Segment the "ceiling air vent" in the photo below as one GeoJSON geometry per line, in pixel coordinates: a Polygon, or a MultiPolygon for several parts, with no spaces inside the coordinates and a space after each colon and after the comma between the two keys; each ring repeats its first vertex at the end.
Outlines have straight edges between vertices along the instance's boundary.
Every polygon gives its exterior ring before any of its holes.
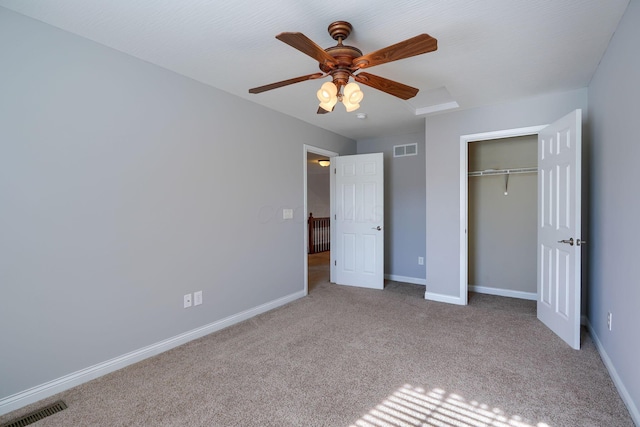
{"type": "Polygon", "coordinates": [[[412,156],[417,155],[417,143],[413,143],[415,144],[398,145],[394,146],[394,157],[399,157],[412,156]]]}

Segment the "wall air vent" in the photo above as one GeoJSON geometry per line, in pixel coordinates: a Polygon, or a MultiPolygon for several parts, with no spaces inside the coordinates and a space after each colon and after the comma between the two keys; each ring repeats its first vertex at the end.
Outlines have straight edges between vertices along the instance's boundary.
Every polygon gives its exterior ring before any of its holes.
{"type": "Polygon", "coordinates": [[[62,401],[58,401],[45,407],[39,409],[17,419],[1,425],[0,427],[21,427],[29,425],[41,420],[47,417],[63,410],[67,408],[67,405],[62,401]]]}
{"type": "Polygon", "coordinates": [[[394,157],[401,157],[412,156],[417,155],[417,143],[413,143],[415,144],[397,145],[393,147],[394,151],[394,157]]]}

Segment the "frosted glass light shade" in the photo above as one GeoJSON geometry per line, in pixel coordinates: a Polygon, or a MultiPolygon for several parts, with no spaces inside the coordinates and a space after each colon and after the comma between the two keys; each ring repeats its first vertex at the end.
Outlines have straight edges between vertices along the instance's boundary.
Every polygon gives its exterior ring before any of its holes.
{"type": "Polygon", "coordinates": [[[328,102],[322,102],[319,104],[319,108],[320,107],[326,111],[331,112],[336,104],[338,100],[337,101],[337,97],[334,97],[333,99],[328,102]]]}
{"type": "Polygon", "coordinates": [[[356,104],[350,103],[344,99],[343,98],[343,103],[345,107],[347,112],[351,112],[356,110],[360,108],[360,104],[356,104]]]}
{"type": "Polygon", "coordinates": [[[359,104],[363,98],[363,93],[355,82],[351,82],[345,86],[343,93],[343,100],[347,100],[350,104],[359,104]]]}
{"type": "Polygon", "coordinates": [[[363,98],[363,93],[357,84],[352,82],[348,84],[344,87],[343,93],[343,97],[342,101],[345,106],[347,112],[351,112],[357,110],[360,106],[359,104],[363,98]]]}
{"type": "Polygon", "coordinates": [[[320,102],[319,106],[327,111],[331,111],[337,102],[337,89],[336,85],[331,82],[325,82],[317,93],[317,97],[320,102]]]}

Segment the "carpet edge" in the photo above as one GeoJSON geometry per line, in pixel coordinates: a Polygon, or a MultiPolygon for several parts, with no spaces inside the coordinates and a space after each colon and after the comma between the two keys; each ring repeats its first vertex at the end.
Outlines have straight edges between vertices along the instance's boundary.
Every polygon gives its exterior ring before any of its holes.
{"type": "Polygon", "coordinates": [[[305,296],[305,291],[301,290],[211,323],[194,329],[97,364],[60,377],[56,379],[0,399],[0,416],[8,413],[94,379],[161,353],[191,341],[233,325],[296,300],[305,296]]]}

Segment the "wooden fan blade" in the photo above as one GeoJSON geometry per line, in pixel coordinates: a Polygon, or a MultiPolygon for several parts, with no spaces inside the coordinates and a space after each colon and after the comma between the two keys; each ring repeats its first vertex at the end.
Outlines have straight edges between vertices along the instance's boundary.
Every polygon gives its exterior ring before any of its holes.
{"type": "Polygon", "coordinates": [[[329,54],[325,50],[303,34],[298,32],[285,32],[276,36],[277,39],[289,45],[315,59],[321,64],[328,65],[332,67],[336,65],[335,59],[329,54]]]}
{"type": "Polygon", "coordinates": [[[273,83],[255,88],[249,89],[249,93],[255,94],[278,88],[303,81],[315,79],[323,77],[325,75],[322,73],[315,73],[310,75],[302,76],[282,81],[273,83]]]}
{"type": "Polygon", "coordinates": [[[318,107],[317,114],[326,114],[332,112],[335,108],[335,106],[334,106],[331,111],[328,111],[322,108],[323,107],[318,107]]]}
{"type": "Polygon", "coordinates": [[[354,59],[352,63],[355,68],[365,68],[407,58],[437,50],[437,40],[427,34],[422,34],[417,36],[387,47],[354,59]]]}
{"type": "Polygon", "coordinates": [[[410,99],[418,93],[419,89],[381,77],[364,72],[361,72],[354,76],[354,79],[358,82],[400,98],[404,100],[410,99]]]}

